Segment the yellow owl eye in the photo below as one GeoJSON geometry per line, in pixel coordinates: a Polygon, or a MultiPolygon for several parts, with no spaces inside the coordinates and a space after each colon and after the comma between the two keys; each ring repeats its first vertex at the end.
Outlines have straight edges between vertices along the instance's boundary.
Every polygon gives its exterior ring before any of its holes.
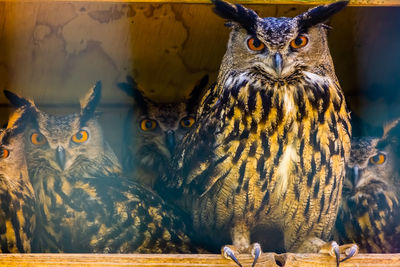
{"type": "Polygon", "coordinates": [[[191,116],[186,116],[188,117],[184,117],[180,122],[180,125],[185,128],[191,128],[195,121],[195,118],[191,116]]]}
{"type": "Polygon", "coordinates": [[[31,136],[31,141],[34,145],[38,145],[39,146],[43,145],[47,142],[45,137],[42,134],[38,133],[33,133],[31,136]]]}
{"type": "Polygon", "coordinates": [[[89,135],[88,131],[84,130],[81,130],[71,138],[72,142],[76,143],[77,144],[81,144],[87,141],[89,136],[89,135]]]}
{"type": "Polygon", "coordinates": [[[369,159],[370,163],[375,165],[379,165],[383,164],[386,160],[386,155],[382,153],[378,153],[378,154],[374,156],[369,159]]]}
{"type": "Polygon", "coordinates": [[[10,151],[4,148],[0,148],[0,159],[4,159],[8,157],[10,152],[8,152],[10,151]]]}
{"type": "Polygon", "coordinates": [[[253,37],[254,38],[251,38],[247,40],[247,44],[250,50],[257,51],[262,51],[264,49],[265,45],[258,39],[253,37]]]}
{"type": "Polygon", "coordinates": [[[144,119],[140,122],[140,126],[141,130],[145,131],[149,131],[154,130],[157,126],[157,122],[153,120],[149,119],[144,119]]]}
{"type": "Polygon", "coordinates": [[[303,47],[307,45],[308,43],[308,39],[307,37],[303,35],[299,35],[299,36],[295,38],[295,39],[290,42],[290,46],[294,49],[298,49],[303,47]]]}

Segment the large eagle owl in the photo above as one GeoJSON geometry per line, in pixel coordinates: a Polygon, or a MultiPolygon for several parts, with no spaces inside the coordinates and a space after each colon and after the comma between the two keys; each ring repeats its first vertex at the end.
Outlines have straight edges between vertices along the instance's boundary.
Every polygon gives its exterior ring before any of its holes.
{"type": "Polygon", "coordinates": [[[256,260],[262,249],[279,252],[318,252],[328,239],[337,214],[345,171],[345,162],[349,158],[351,127],[344,96],[337,79],[328,46],[326,20],[346,6],[348,2],[339,2],[314,8],[293,18],[259,17],[255,12],[240,5],[235,5],[219,0],[214,0],[214,11],[223,18],[228,19],[231,30],[226,52],[221,63],[217,83],[206,92],[197,115],[197,121],[192,130],[183,140],[173,160],[171,174],[166,176],[158,188],[167,199],[175,203],[191,215],[195,229],[200,235],[200,240],[211,240],[207,245],[217,247],[232,242],[234,247],[226,246],[222,249],[224,254],[236,260],[234,252],[251,252],[256,260]]]}

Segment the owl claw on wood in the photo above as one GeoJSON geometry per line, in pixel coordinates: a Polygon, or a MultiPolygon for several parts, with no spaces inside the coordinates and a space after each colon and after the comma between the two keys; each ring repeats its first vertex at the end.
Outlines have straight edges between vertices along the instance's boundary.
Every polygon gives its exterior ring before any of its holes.
{"type": "Polygon", "coordinates": [[[241,263],[239,261],[236,256],[238,254],[237,249],[232,246],[224,246],[221,250],[222,254],[226,259],[230,259],[234,261],[238,266],[242,267],[241,263]]]}
{"type": "Polygon", "coordinates": [[[339,266],[340,262],[343,262],[349,259],[354,256],[358,253],[358,246],[355,244],[347,244],[340,246],[334,241],[330,241],[321,246],[319,253],[320,252],[321,253],[328,254],[336,259],[336,265],[339,266]],[[341,254],[345,254],[344,258],[341,258],[341,254]]]}
{"type": "Polygon", "coordinates": [[[233,260],[238,266],[242,266],[238,259],[237,260],[237,255],[241,253],[250,253],[254,259],[252,265],[252,267],[256,265],[258,260],[261,255],[262,252],[260,244],[256,243],[254,243],[248,248],[240,250],[235,246],[231,245],[227,245],[223,247],[222,247],[221,251],[224,258],[233,260]]]}

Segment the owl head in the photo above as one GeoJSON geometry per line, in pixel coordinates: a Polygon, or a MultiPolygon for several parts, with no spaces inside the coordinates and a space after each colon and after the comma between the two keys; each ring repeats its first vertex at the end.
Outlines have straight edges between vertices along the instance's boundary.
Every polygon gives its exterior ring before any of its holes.
{"type": "Polygon", "coordinates": [[[125,138],[124,136],[125,144],[131,144],[130,151],[124,154],[125,161],[124,166],[128,169],[134,165],[138,165],[137,160],[142,165],[154,170],[154,165],[162,166],[164,162],[168,161],[173,153],[177,143],[181,141],[183,137],[192,127],[195,122],[195,115],[202,96],[208,83],[208,75],[205,75],[193,88],[188,98],[174,103],[158,103],[146,97],[138,88],[136,83],[131,77],[127,76],[127,83],[121,83],[117,85],[130,96],[134,99],[134,106],[127,117],[126,126],[124,130],[125,138]],[[137,161],[133,165],[132,161],[137,161]]]}
{"type": "Polygon", "coordinates": [[[234,5],[220,0],[212,0],[215,5],[214,10],[219,16],[230,21],[228,24],[232,29],[226,53],[224,57],[218,79],[223,81],[227,71],[239,73],[250,73],[260,78],[265,77],[273,81],[285,80],[287,82],[294,80],[304,72],[320,75],[330,75],[336,80],[334,73],[333,65],[327,42],[326,27],[323,23],[347,5],[349,1],[342,1],[316,7],[293,18],[281,17],[271,17],[261,18],[252,10],[238,4],[234,5]]]}
{"type": "Polygon", "coordinates": [[[380,137],[368,137],[354,138],[352,142],[351,155],[350,159],[347,165],[346,177],[344,187],[345,194],[348,190],[358,191],[364,188],[368,185],[379,184],[386,188],[396,191],[400,197],[400,180],[398,164],[400,164],[400,145],[399,141],[400,133],[400,118],[386,125],[383,130],[383,135],[380,137]]]}
{"type": "Polygon", "coordinates": [[[15,190],[26,194],[33,194],[28,175],[26,162],[25,158],[23,136],[23,131],[29,116],[29,113],[26,108],[18,108],[10,117],[7,127],[0,130],[0,177],[1,183],[6,185],[7,188],[11,191],[15,190]]]}
{"type": "Polygon", "coordinates": [[[32,112],[30,123],[25,132],[25,142],[28,165],[31,164],[45,166],[61,173],[68,173],[75,170],[75,171],[83,166],[87,169],[96,167],[92,166],[99,158],[106,157],[117,160],[115,156],[104,140],[101,128],[97,120],[95,110],[100,101],[101,93],[101,84],[99,81],[87,94],[82,100],[80,104],[80,112],[64,115],[53,115],[42,111],[31,101],[8,91],[4,91],[6,96],[15,108],[29,107],[32,112]]]}

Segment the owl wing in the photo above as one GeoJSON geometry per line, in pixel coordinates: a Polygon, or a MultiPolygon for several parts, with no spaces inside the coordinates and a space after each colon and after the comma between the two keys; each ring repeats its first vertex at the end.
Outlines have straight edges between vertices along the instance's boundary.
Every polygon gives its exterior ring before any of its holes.
{"type": "Polygon", "coordinates": [[[186,221],[185,215],[164,203],[158,195],[125,178],[104,176],[91,178],[69,178],[70,184],[63,186],[71,188],[68,194],[64,194],[57,190],[57,196],[50,196],[50,199],[59,198],[58,203],[45,218],[53,223],[45,229],[46,236],[42,240],[42,251],[47,249],[65,252],[126,253],[197,253],[203,250],[192,244],[189,237],[191,230],[186,221]]]}
{"type": "MultiPolygon", "coordinates": [[[[218,124],[221,123],[218,119],[218,113],[222,110],[223,104],[219,102],[214,90],[215,86],[210,92],[207,92],[203,99],[202,107],[200,111],[202,114],[197,116],[198,118],[191,132],[186,135],[178,148],[172,161],[171,171],[163,177],[162,185],[157,187],[157,192],[164,191],[159,187],[166,186],[182,192],[182,187],[186,190],[194,192],[198,195],[203,195],[223,176],[213,175],[212,171],[217,171],[216,166],[228,156],[222,155],[218,156],[214,152],[216,148],[216,140],[218,133],[218,124]]],[[[167,198],[169,194],[164,194],[167,198]]]]}
{"type": "Polygon", "coordinates": [[[399,200],[394,192],[385,184],[378,181],[375,181],[362,188],[354,195],[344,196],[336,224],[336,234],[341,242],[355,242],[359,244],[362,250],[369,252],[380,253],[398,252],[400,248],[398,241],[396,241],[400,236],[400,223],[399,200]]]}

